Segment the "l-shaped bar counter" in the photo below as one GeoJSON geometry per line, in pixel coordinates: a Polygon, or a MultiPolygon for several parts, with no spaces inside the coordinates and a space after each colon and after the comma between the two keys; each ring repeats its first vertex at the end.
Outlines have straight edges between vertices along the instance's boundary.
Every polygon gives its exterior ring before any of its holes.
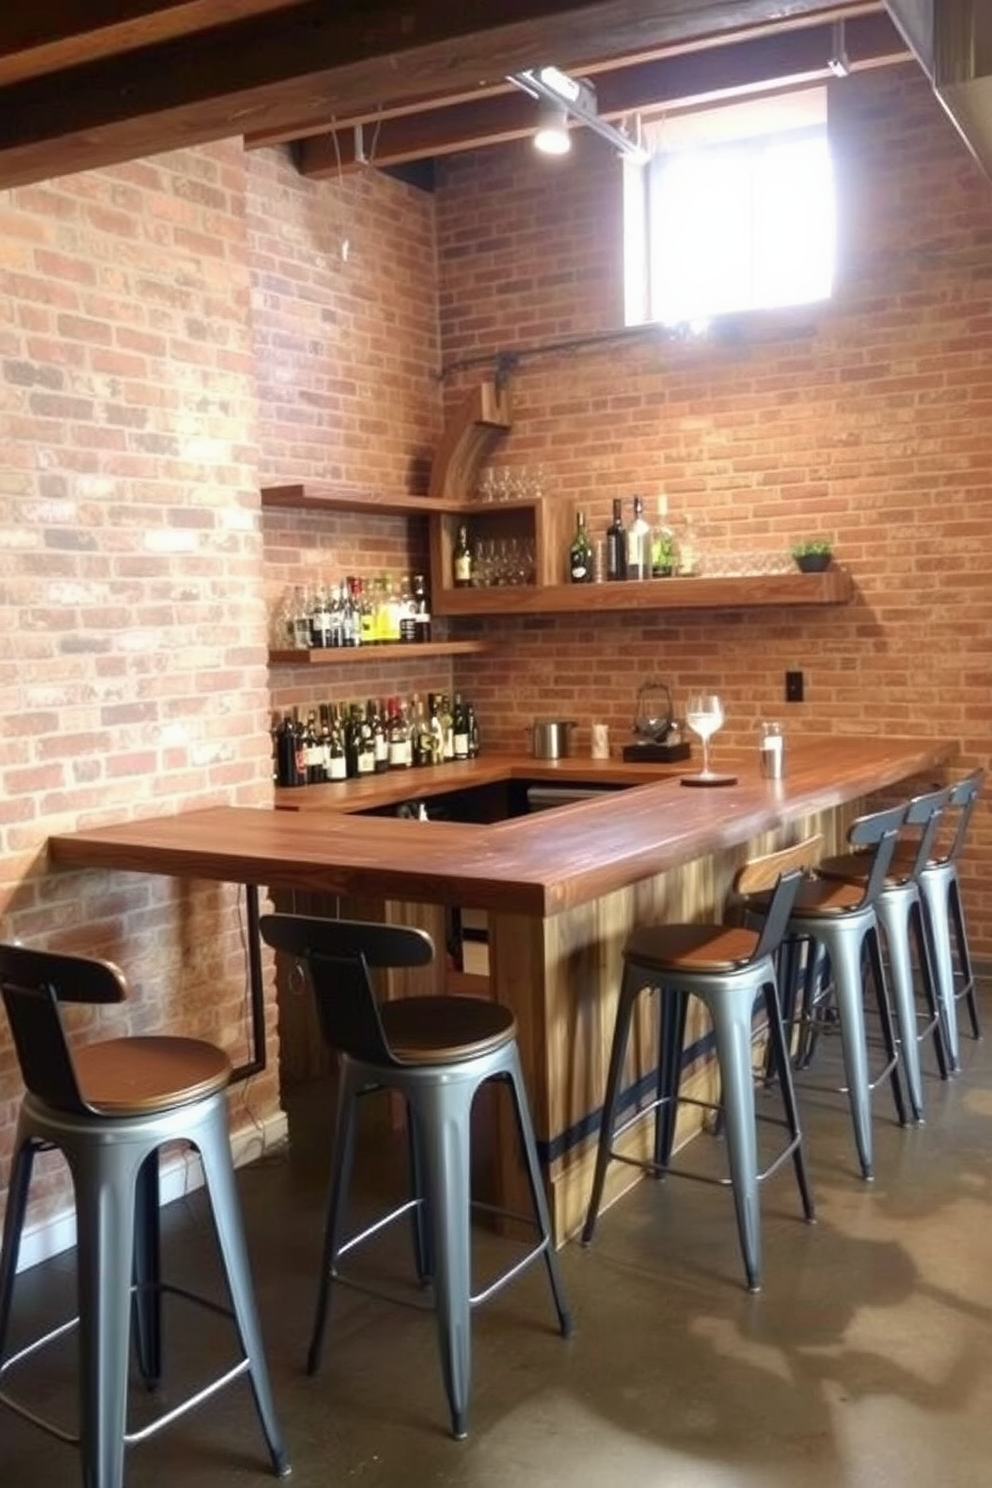
{"type": "MultiPolygon", "coordinates": [[[[684,789],[679,778],[689,767],[572,759],[551,762],[501,756],[276,793],[276,809],[221,806],[56,835],[48,841],[51,860],[66,868],[126,871],[245,884],[256,910],[258,888],[267,888],[281,907],[294,907],[298,894],[335,899],[328,912],[422,924],[443,949],[445,913],[453,907],[487,912],[490,994],[512,1007],[547,1178],[555,1234],[560,1243],[580,1225],[586,1202],[625,938],[637,922],[717,917],[737,865],[811,830],[823,832],[825,852],[836,849],[866,796],[918,778],[928,786],[953,759],[958,746],[950,740],[834,736],[790,740],[784,779],[763,779],[756,757],[721,752],[721,767],[736,772],[737,784],[710,789],[684,789]],[[425,799],[514,781],[614,787],[608,795],[549,811],[483,824],[366,815],[413,797],[425,799]]],[[[501,1200],[523,1209],[512,1131],[497,1115],[495,1189],[501,1200]]],[[[424,978],[391,982],[386,995],[444,988],[444,953],[424,978]]],[[[637,1074],[648,1071],[654,1055],[643,1039],[637,1074]]],[[[262,982],[257,946],[252,947],[254,981],[262,982]]]]}

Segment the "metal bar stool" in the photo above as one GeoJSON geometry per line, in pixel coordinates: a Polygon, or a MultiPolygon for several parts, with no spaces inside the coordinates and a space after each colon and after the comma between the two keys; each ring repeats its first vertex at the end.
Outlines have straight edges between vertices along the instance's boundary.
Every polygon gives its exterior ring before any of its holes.
{"type": "MultiPolygon", "coordinates": [[[[849,846],[871,850],[871,870],[859,881],[816,877],[802,881],[789,920],[788,937],[807,942],[799,1015],[799,1064],[808,1065],[816,1038],[822,1031],[840,1033],[847,1095],[862,1176],[869,1181],[873,1175],[872,1095],[882,1080],[888,1079],[899,1124],[906,1125],[906,1109],[898,1070],[899,1054],[881,952],[876,902],[887,875],[906,809],[902,805],[858,818],[848,830],[849,846]],[[880,1025],[885,1062],[876,1072],[871,1072],[865,1013],[865,962],[870,975],[880,1025]]],[[[748,914],[760,916],[766,911],[761,895],[749,896],[748,914]]]]}
{"type": "Polygon", "coordinates": [[[249,1377],[274,1472],[283,1477],[290,1469],[273,1403],[253,1293],[232,1165],[225,1093],[232,1069],[225,1053],[211,1043],[187,1038],[133,1036],[69,1048],[61,1020],[59,1003],[109,1004],[125,1000],[126,985],[120,971],[109,962],[0,944],[0,984],[26,1089],[19,1113],[0,1260],[0,1384],[26,1358],[76,1327],[78,1334],[79,1434],[40,1416],[4,1387],[0,1402],[59,1439],[79,1447],[84,1488],[122,1488],[125,1446],[143,1440],[242,1375],[249,1377]],[[35,1152],[52,1147],[62,1151],[72,1176],[76,1203],[78,1316],[6,1358],[6,1343],[35,1152]],[[241,1355],[225,1372],[136,1432],[127,1430],[128,1356],[132,1317],[139,1370],[147,1387],[157,1386],[161,1372],[161,1294],[174,1293],[234,1319],[241,1355]],[[199,1150],[230,1295],[231,1308],[159,1280],[158,1148],[179,1140],[199,1150]]]}
{"type": "Polygon", "coordinates": [[[815,1218],[806,1169],[802,1134],[779,1004],[775,959],[805,870],[814,862],[821,838],[815,837],[746,864],[733,883],[738,896],[768,890],[768,909],[761,929],[716,924],[657,925],[635,929],[627,940],[591,1196],[581,1239],[587,1245],[593,1237],[609,1161],[618,1158],[657,1176],[675,1174],[728,1185],[733,1189],[739,1238],[748,1290],[760,1290],[762,1269],[758,1186],[791,1156],[806,1220],[815,1218]],[[618,1125],[622,1077],[635,1003],[647,988],[659,992],[659,1059],[656,1097],[618,1125]],[[721,1110],[727,1145],[729,1177],[714,1179],[670,1165],[679,1102],[721,1110]],[[721,1104],[679,1095],[687,1004],[691,995],[703,1002],[712,1021],[721,1087],[721,1104]],[[756,1113],[752,1055],[755,1036],[754,1009],[759,997],[763,1003],[772,1062],[782,1100],[783,1117],[756,1113]],[[616,1151],[617,1139],[651,1114],[655,1116],[654,1158],[647,1160],[616,1151]],[[758,1171],[757,1120],[770,1121],[784,1129],[787,1141],[763,1172],[758,1171]]]}
{"type": "Polygon", "coordinates": [[[427,965],[435,955],[431,937],[417,928],[276,914],[262,917],[260,928],[265,942],[304,965],[315,992],[323,1037],[339,1056],[339,1092],[319,1289],[308,1359],[310,1374],[319,1367],[332,1282],[358,1285],[339,1271],[340,1260],[400,1216],[413,1214],[417,1275],[432,1282],[443,1374],[455,1438],[466,1436],[470,1387],[471,1311],[543,1255],[561,1333],[568,1337],[572,1325],[552,1240],[549,1216],[520,1062],[513,1011],[498,1003],[468,996],[416,996],[377,1004],[368,969],[427,965]],[[470,1115],[476,1091],[492,1078],[506,1081],[511,1091],[533,1207],[533,1216],[511,1216],[537,1232],[536,1244],[477,1295],[471,1292],[470,1115]],[[414,1170],[414,1196],[346,1239],[346,1209],[354,1150],[357,1098],[369,1089],[397,1090],[406,1100],[414,1170]]]}
{"type": "Polygon", "coordinates": [[[985,771],[980,767],[951,787],[940,836],[949,844],[942,849],[938,841],[919,873],[919,880],[931,941],[938,994],[950,1067],[953,1072],[961,1069],[957,1005],[960,1000],[966,1001],[973,1039],[982,1037],[976,1003],[975,983],[961,897],[958,864],[965,842],[971,818],[983,786],[985,771]],[[954,821],[953,835],[945,836],[950,819],[954,821]]]}
{"type": "MultiPolygon", "coordinates": [[[[921,879],[952,791],[944,788],[916,796],[908,802],[894,853],[875,905],[887,952],[891,992],[910,1107],[916,1122],[924,1119],[923,1081],[919,1045],[929,1034],[933,1039],[939,1073],[946,1081],[949,1069],[938,990],[932,929],[924,904],[921,879]],[[917,995],[913,953],[919,973],[922,1008],[917,995]]],[[[820,877],[862,881],[870,871],[871,856],[862,851],[826,858],[817,866],[820,877]]]]}

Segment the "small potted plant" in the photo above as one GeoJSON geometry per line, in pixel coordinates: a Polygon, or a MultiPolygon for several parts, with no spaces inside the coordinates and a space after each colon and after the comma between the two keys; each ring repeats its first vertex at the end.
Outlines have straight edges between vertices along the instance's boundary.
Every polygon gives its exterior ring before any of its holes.
{"type": "Polygon", "coordinates": [[[810,539],[798,542],[792,546],[792,556],[800,570],[804,572],[821,572],[829,566],[832,560],[832,545],[828,539],[810,539]]]}

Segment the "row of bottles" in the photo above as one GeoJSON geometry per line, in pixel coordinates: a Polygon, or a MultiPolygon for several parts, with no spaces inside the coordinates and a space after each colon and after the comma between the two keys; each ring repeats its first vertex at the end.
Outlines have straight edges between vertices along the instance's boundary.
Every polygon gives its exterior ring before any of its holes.
{"type": "Polygon", "coordinates": [[[475,708],[460,694],[428,693],[426,701],[416,692],[409,701],[396,697],[338,704],[328,702],[310,710],[304,719],[297,708],[273,721],[273,775],[276,785],[293,787],[339,781],[393,770],[435,765],[450,761],[477,758],[481,746],[475,708]]]}
{"type": "Polygon", "coordinates": [[[598,557],[588,533],[584,511],[577,512],[575,532],[569,547],[568,558],[569,579],[574,583],[592,582],[598,579],[613,581],[638,580],[676,575],[689,576],[697,571],[698,561],[691,518],[686,519],[681,533],[678,537],[668,521],[666,496],[659,496],[656,522],[652,528],[645,517],[643,497],[636,495],[632,498],[633,516],[629,526],[624,524],[622,499],[613,499],[613,514],[598,557]]]}
{"type": "Polygon", "coordinates": [[[370,579],[350,575],[338,583],[295,586],[286,593],[275,626],[275,647],[305,650],[381,644],[425,643],[431,640],[431,609],[424,575],[402,576],[397,583],[389,573],[370,579]]]}

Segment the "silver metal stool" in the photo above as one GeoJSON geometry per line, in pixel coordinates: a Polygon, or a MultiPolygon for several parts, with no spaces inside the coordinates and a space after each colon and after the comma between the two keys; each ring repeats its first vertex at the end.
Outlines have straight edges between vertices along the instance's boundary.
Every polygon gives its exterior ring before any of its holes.
{"type": "MultiPolygon", "coordinates": [[[[916,796],[906,803],[902,825],[889,867],[874,906],[884,934],[891,993],[909,1102],[914,1119],[921,1122],[924,1117],[923,1081],[919,1045],[928,1035],[932,1035],[940,1077],[947,1080],[949,1069],[938,991],[931,918],[925,907],[921,881],[951,790],[944,788],[916,796]],[[914,950],[922,1001],[918,1000],[914,970],[914,950]]],[[[863,881],[871,870],[871,852],[859,851],[824,859],[817,867],[821,877],[863,881]]]]}
{"type": "MultiPolygon", "coordinates": [[[[800,1066],[808,1065],[816,1037],[825,1030],[840,1034],[847,1095],[862,1176],[867,1180],[873,1176],[873,1139],[871,1123],[871,1098],[876,1087],[888,1077],[899,1124],[906,1125],[906,1110],[899,1074],[899,1053],[881,953],[876,902],[887,875],[905,813],[902,805],[858,818],[848,830],[849,846],[872,849],[871,872],[859,881],[815,877],[802,882],[789,921],[788,936],[807,945],[800,1018],[800,1066]],[[884,1064],[875,1072],[870,1071],[863,970],[866,961],[870,972],[884,1051],[884,1064]]],[[[764,913],[760,896],[751,896],[750,912],[764,913]]],[[[785,997],[792,1007],[794,994],[790,987],[785,997]]]]}
{"type": "Polygon", "coordinates": [[[231,1158],[225,1092],[232,1071],[226,1053],[208,1042],[176,1037],[125,1037],[70,1049],[61,1022],[59,1003],[109,1004],[127,997],[122,973],[109,962],[0,944],[0,984],[26,1089],[18,1120],[0,1260],[0,1402],[59,1439],[79,1447],[84,1488],[122,1488],[125,1446],[146,1438],[242,1375],[248,1375],[275,1474],[286,1475],[289,1465],[274,1408],[256,1312],[231,1158]],[[79,1315],[11,1356],[4,1357],[35,1152],[51,1147],[64,1153],[74,1184],[77,1227],[76,1263],[79,1315]],[[139,1370],[147,1387],[157,1386],[161,1372],[161,1301],[163,1292],[175,1293],[234,1319],[241,1356],[221,1375],[135,1433],[127,1430],[127,1386],[132,1314],[139,1370]],[[199,1150],[233,1308],[160,1281],[158,1148],[180,1140],[199,1150]],[[74,1328],[78,1328],[79,1435],[39,1416],[5,1387],[7,1378],[24,1359],[74,1328]]]}
{"type": "Polygon", "coordinates": [[[616,1158],[658,1176],[676,1174],[731,1185],[748,1290],[758,1291],[762,1281],[759,1184],[791,1156],[806,1220],[815,1218],[805,1163],[802,1133],[793,1088],[791,1062],[783,1030],[775,960],[804,871],[813,863],[821,838],[814,837],[749,863],[736,876],[733,887],[739,896],[768,890],[769,899],[762,929],[712,924],[656,925],[633,930],[624,947],[624,969],[614,1030],[595,1171],[582,1242],[591,1242],[598,1216],[608,1164],[616,1158]],[[713,1179],[671,1166],[678,1102],[711,1107],[713,1103],[679,1095],[687,1006],[690,995],[704,1003],[712,1021],[721,1086],[720,1110],[727,1143],[729,1178],[713,1179]],[[635,1003],[646,989],[657,989],[660,998],[658,1077],[655,1098],[618,1125],[622,1077],[635,1003]],[[754,1008],[759,997],[763,1002],[772,1070],[782,1097],[782,1118],[756,1112],[752,1050],[755,1037],[754,1008]],[[616,1142],[624,1133],[653,1113],[655,1117],[654,1157],[651,1161],[616,1151],[616,1142]],[[758,1171],[757,1120],[772,1121],[785,1129],[787,1141],[763,1172],[758,1171]]]}
{"type": "Polygon", "coordinates": [[[952,1072],[961,1069],[957,1003],[963,999],[967,1005],[972,1035],[977,1041],[981,1035],[975,995],[975,981],[965,923],[957,864],[964,846],[972,814],[982,789],[986,771],[980,767],[951,787],[940,838],[945,838],[948,820],[953,819],[954,830],[946,847],[935,846],[919,874],[919,882],[931,938],[935,973],[949,1061],[952,1072]]]}
{"type": "Polygon", "coordinates": [[[562,1336],[570,1334],[571,1321],[552,1240],[550,1222],[517,1045],[514,1013],[500,1004],[482,998],[418,996],[377,1004],[368,969],[422,966],[433,960],[433,944],[426,932],[410,927],[275,914],[261,918],[260,929],[265,942],[303,964],[314,989],[323,1037],[339,1056],[339,1090],[320,1283],[308,1361],[309,1373],[319,1367],[332,1281],[357,1286],[339,1271],[340,1259],[401,1216],[412,1215],[418,1275],[432,1283],[443,1375],[455,1438],[467,1435],[471,1356],[471,1308],[487,1299],[543,1255],[562,1336]],[[471,1293],[470,1117],[474,1096],[485,1081],[503,1079],[511,1090],[533,1206],[533,1216],[511,1216],[537,1231],[537,1242],[479,1294],[471,1293]],[[415,1195],[358,1233],[345,1238],[346,1210],[354,1150],[357,1098],[368,1090],[385,1088],[400,1092],[407,1105],[415,1195]]]}

